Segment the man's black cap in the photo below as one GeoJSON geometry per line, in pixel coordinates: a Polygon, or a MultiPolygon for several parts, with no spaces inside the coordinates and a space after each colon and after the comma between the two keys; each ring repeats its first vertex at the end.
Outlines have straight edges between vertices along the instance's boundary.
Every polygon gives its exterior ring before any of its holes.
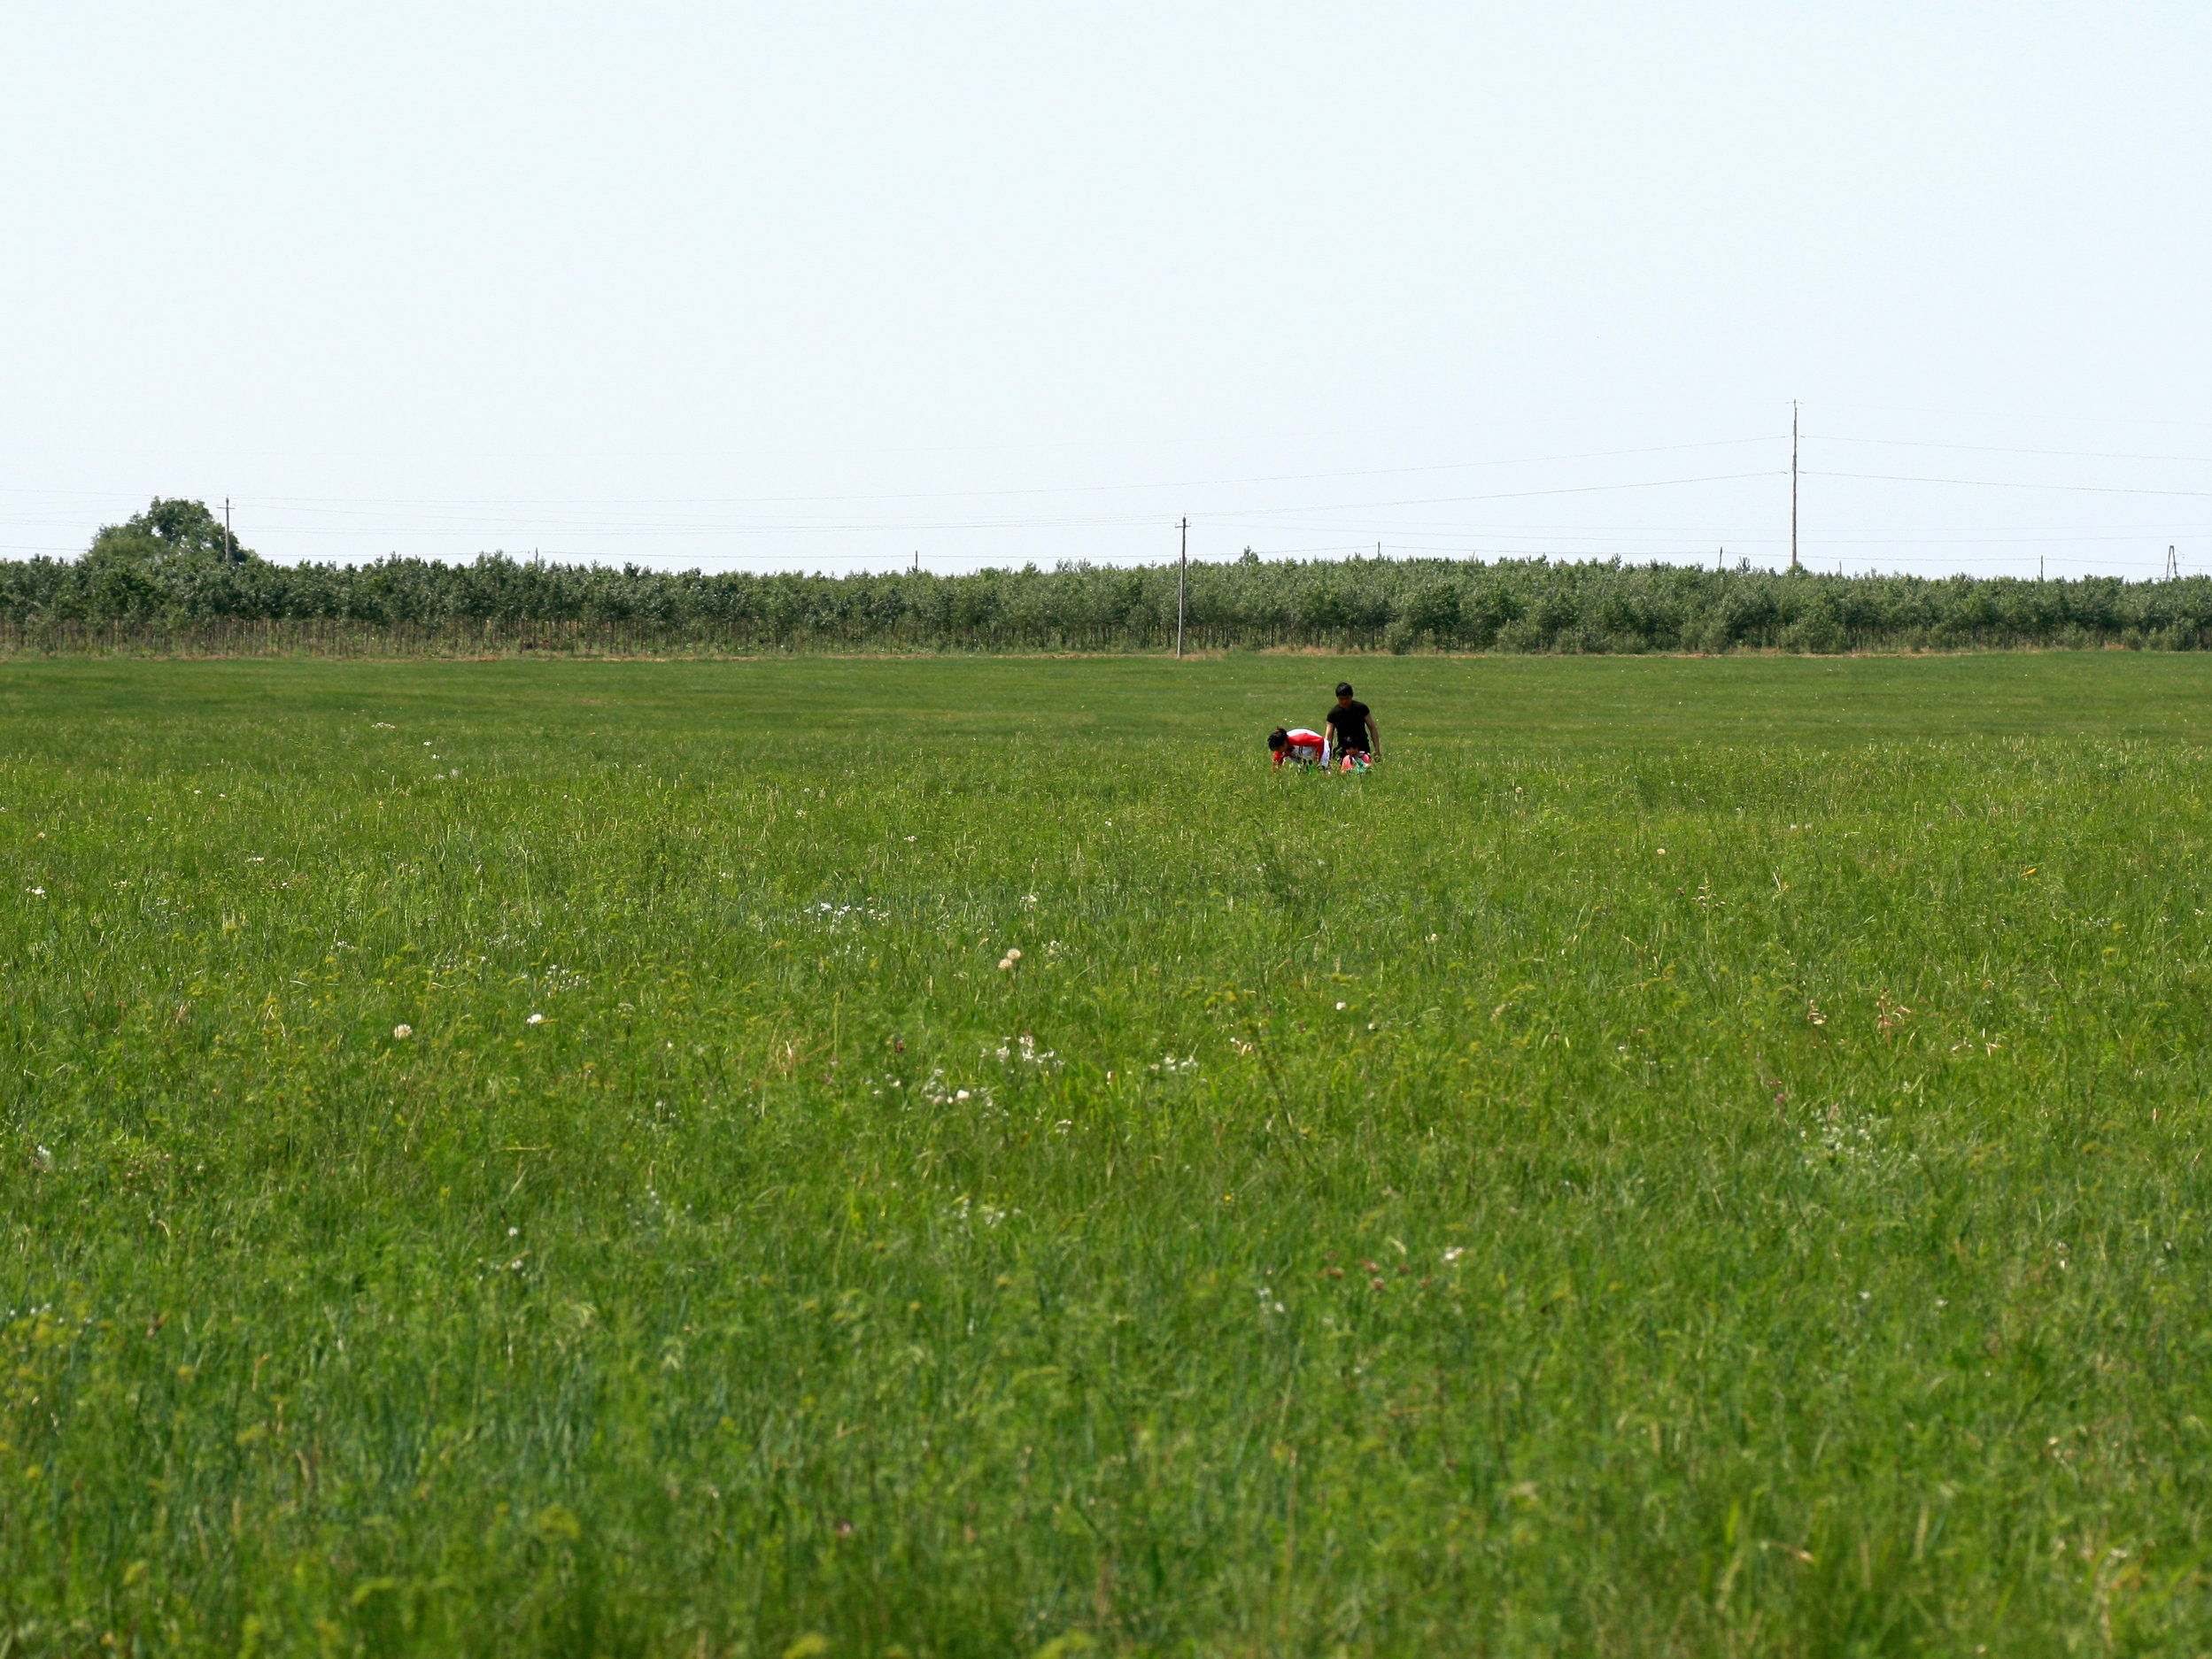
{"type": "Polygon", "coordinates": [[[1341,697],[1350,697],[1353,695],[1353,689],[1350,683],[1340,683],[1335,689],[1335,694],[1341,697]]]}

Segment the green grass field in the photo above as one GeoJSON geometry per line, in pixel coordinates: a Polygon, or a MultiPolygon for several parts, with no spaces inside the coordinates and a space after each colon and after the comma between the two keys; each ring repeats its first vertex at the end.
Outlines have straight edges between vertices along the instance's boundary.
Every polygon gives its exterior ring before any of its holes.
{"type": "Polygon", "coordinates": [[[2194,1653],[2212,1648],[2212,1170],[2206,1169],[2212,659],[2102,654],[1906,660],[820,660],[708,664],[14,664],[0,681],[0,1653],[849,1655],[2194,1653]],[[1270,775],[1260,739],[1275,721],[1317,722],[1346,672],[1383,722],[1385,763],[1365,778],[1270,775]]]}

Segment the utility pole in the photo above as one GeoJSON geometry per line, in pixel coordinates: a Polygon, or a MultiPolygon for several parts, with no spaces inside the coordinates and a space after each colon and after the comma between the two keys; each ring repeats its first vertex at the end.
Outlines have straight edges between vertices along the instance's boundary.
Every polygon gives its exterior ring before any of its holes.
{"type": "Polygon", "coordinates": [[[2169,544],[2166,559],[2165,575],[2166,580],[2177,580],[2179,575],[2175,544],[2169,544]]]}
{"type": "Polygon", "coordinates": [[[1187,536],[1188,521],[1187,515],[1181,521],[1181,552],[1179,577],[1178,614],[1176,654],[1179,660],[1185,656],[1185,621],[1187,568],[1187,536]]]}
{"type": "Polygon", "coordinates": [[[225,498],[225,507],[226,566],[236,564],[235,540],[231,527],[231,506],[230,498],[225,498]]]}
{"type": "Polygon", "coordinates": [[[918,550],[914,550],[912,573],[918,575],[918,550]]]}
{"type": "Polygon", "coordinates": [[[1792,417],[1791,520],[1790,524],[1790,568],[1794,572],[1799,568],[1798,547],[1798,409],[1797,402],[1793,399],[1792,417]]]}

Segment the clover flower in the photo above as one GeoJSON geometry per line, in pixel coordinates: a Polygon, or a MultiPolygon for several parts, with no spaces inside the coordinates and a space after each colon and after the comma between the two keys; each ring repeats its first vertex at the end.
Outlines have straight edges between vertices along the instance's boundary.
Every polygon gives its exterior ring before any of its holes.
{"type": "Polygon", "coordinates": [[[406,1040],[414,1035],[412,1026],[405,1022],[394,1025],[392,1036],[397,1040],[406,1040]]]}

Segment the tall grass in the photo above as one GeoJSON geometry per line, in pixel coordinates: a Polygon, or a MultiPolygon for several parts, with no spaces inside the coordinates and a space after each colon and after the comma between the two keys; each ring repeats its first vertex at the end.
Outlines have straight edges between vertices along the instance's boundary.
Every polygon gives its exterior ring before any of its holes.
{"type": "Polygon", "coordinates": [[[0,1646],[17,1652],[717,1653],[1554,1653],[2184,1652],[2204,1647],[2212,1377],[2206,1362],[2204,669],[2196,659],[2030,657],[1924,661],[1393,661],[1357,671],[1384,729],[1384,764],[1359,779],[1267,772],[1260,735],[1324,705],[1334,662],[351,665],[27,664],[0,681],[0,1646]]]}

